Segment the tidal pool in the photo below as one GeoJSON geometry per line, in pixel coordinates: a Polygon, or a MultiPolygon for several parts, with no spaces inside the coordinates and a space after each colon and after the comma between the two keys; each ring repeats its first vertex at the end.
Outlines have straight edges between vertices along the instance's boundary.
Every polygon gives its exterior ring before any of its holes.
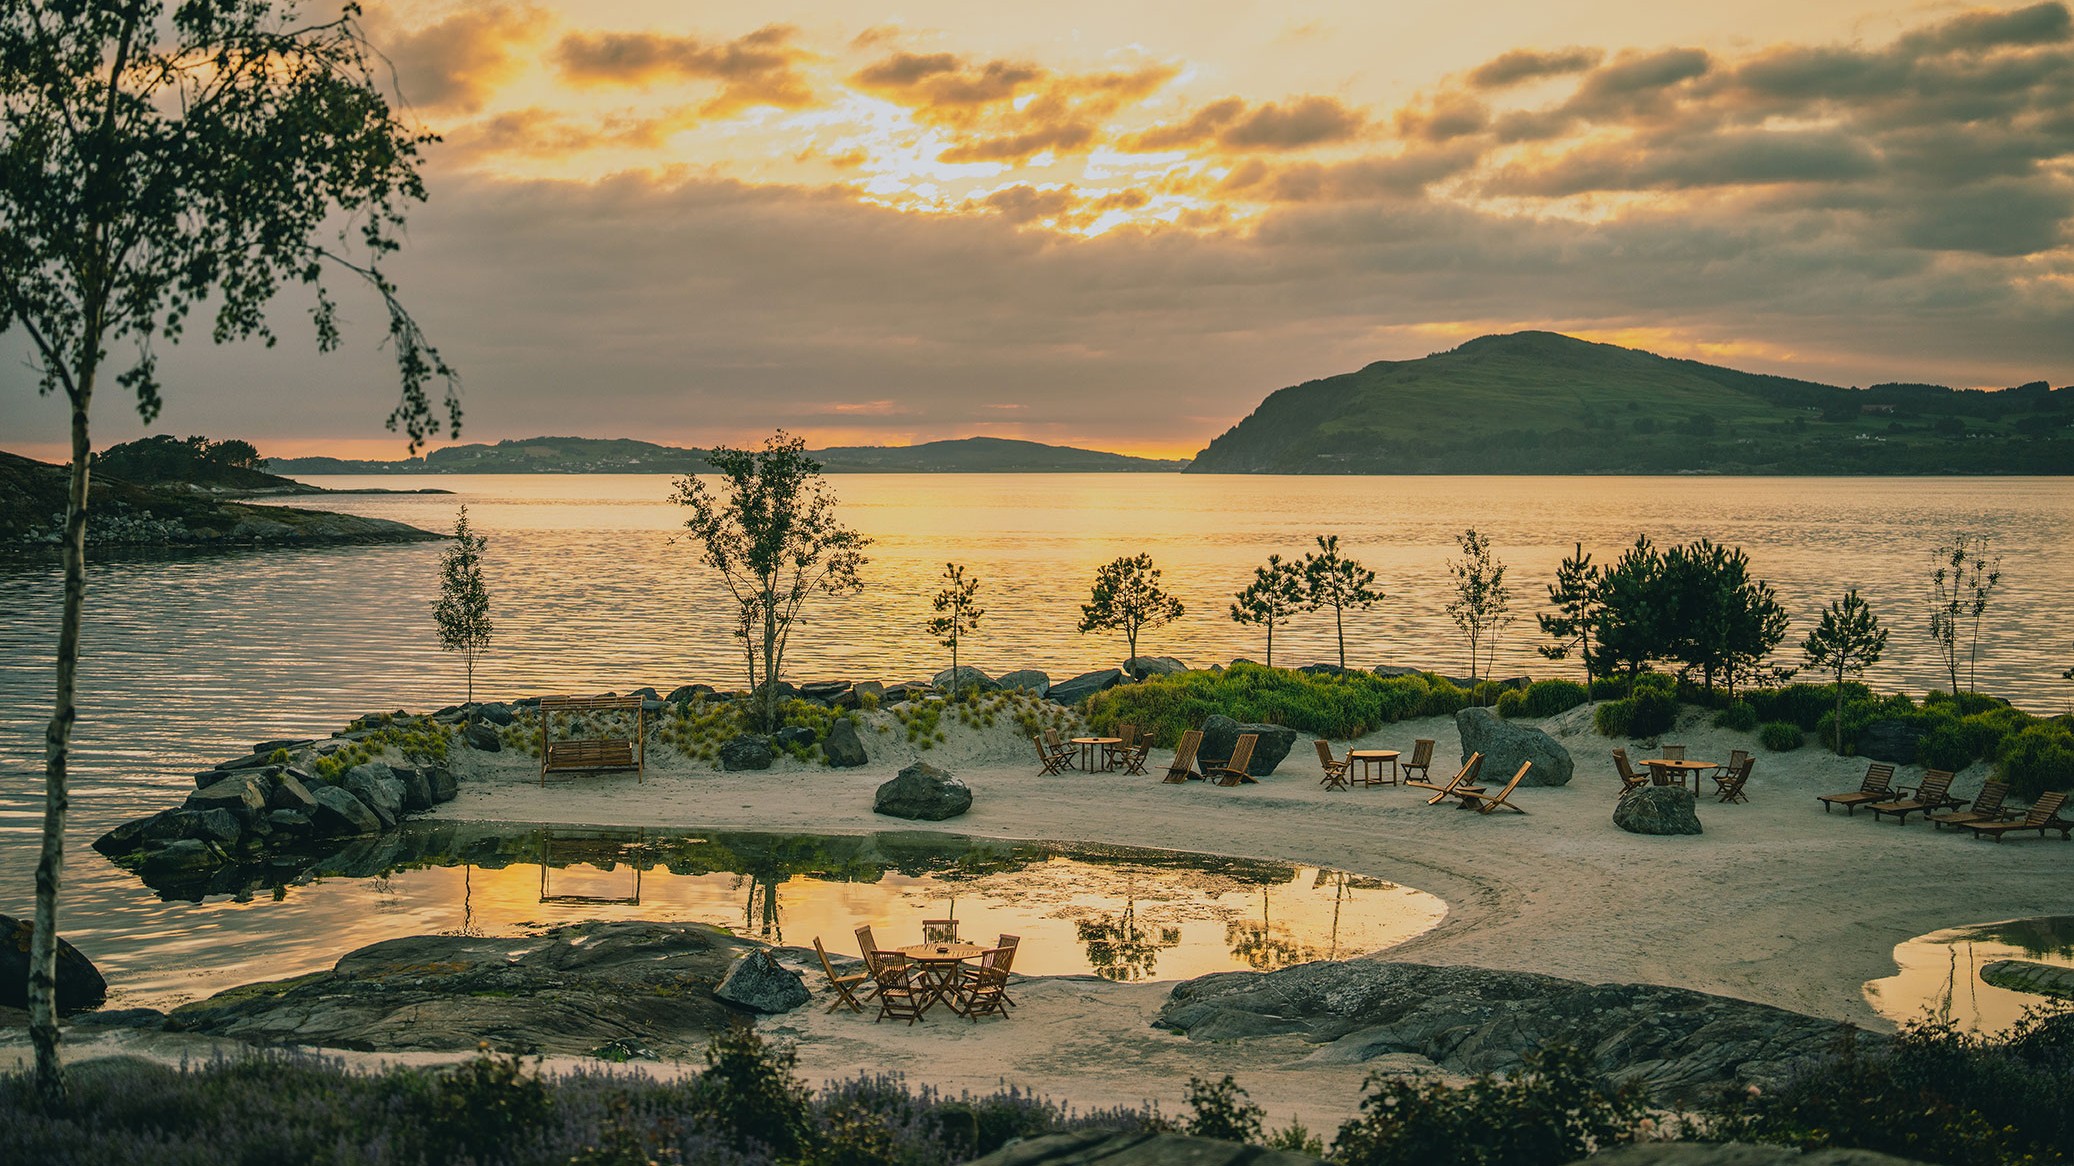
{"type": "Polygon", "coordinates": [[[1866,983],[1867,1000],[1883,1016],[1899,1024],[1929,1018],[1948,1019],[1959,1027],[1987,1032],[2005,1031],[2028,1009],[2053,1002],[2047,996],[1997,987],[1980,979],[1983,966],[2006,958],[2074,969],[2074,916],[2047,916],[1965,926],[1936,931],[1906,942],[1895,948],[1896,975],[1866,983]]]}
{"type": "Polygon", "coordinates": [[[1433,895],[1375,878],[1299,864],[1084,844],[997,841],[922,832],[815,835],[419,823],[299,868],[251,868],[216,881],[217,894],[158,902],[120,924],[70,933],[108,975],[114,1006],[168,1006],[240,984],[328,968],[344,952],[386,938],[425,933],[510,934],[584,918],[704,921],[775,943],[808,947],[818,935],[831,952],[857,954],[854,928],[868,923],[885,947],[917,941],[923,918],[957,918],[963,935],[989,944],[1001,932],[1021,936],[1016,971],[1028,974],[1093,974],[1117,981],[1179,980],[1217,971],[1274,968],[1383,950],[1438,925],[1447,908],[1433,895]]]}

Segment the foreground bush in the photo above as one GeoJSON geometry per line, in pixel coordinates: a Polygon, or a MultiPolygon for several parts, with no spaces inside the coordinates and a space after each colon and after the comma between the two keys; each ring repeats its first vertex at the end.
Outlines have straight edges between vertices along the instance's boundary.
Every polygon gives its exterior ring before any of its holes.
{"type": "Polygon", "coordinates": [[[2049,790],[2074,790],[2074,722],[2067,718],[2032,725],[2001,742],[1998,773],[2009,785],[2011,794],[2026,801],[2035,800],[2038,795],[2049,790]]]}
{"type": "Polygon", "coordinates": [[[1096,729],[1106,733],[1127,722],[1152,731],[1157,745],[1172,748],[1186,729],[1198,727],[1210,716],[1222,714],[1239,721],[1279,724],[1323,737],[1345,739],[1364,735],[1391,723],[1420,716],[1449,715],[1470,704],[1471,694],[1441,678],[1417,675],[1385,678],[1364,673],[1314,674],[1237,662],[1221,672],[1195,671],[1152,677],[1141,683],[1118,686],[1089,698],[1085,716],[1096,729]]]}
{"type": "Polygon", "coordinates": [[[1575,1049],[1555,1048],[1525,1053],[1523,1067],[1505,1080],[1485,1075],[1458,1089],[1426,1078],[1371,1078],[1360,1116],[1342,1126],[1332,1146],[1332,1160],[1347,1166],[1533,1166],[1577,1160],[1602,1147],[1630,1141],[1646,1109],[1637,1086],[1612,1087],[1594,1070],[1587,1055],[1575,1049]]]}

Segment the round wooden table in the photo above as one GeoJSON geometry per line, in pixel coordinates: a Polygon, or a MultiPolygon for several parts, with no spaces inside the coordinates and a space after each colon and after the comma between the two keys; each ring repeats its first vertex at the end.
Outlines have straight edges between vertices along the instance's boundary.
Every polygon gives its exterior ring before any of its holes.
{"type": "Polygon", "coordinates": [[[1078,737],[1070,740],[1081,749],[1081,771],[1092,772],[1095,766],[1095,760],[1098,752],[1102,758],[1102,769],[1106,772],[1113,768],[1107,748],[1122,743],[1121,737],[1078,737]]]}
{"type": "Polygon", "coordinates": [[[922,1012],[939,1002],[948,1001],[958,978],[958,967],[965,960],[978,957],[985,949],[973,943],[954,942],[949,944],[921,943],[896,949],[916,964],[918,989],[927,1001],[921,1005],[922,1012]]]}
{"type": "Polygon", "coordinates": [[[1694,791],[1699,792],[1699,774],[1719,768],[1719,763],[1680,759],[1643,759],[1640,763],[1649,768],[1653,785],[1662,786],[1677,784],[1682,788],[1686,783],[1686,775],[1690,774],[1694,791]],[[1676,777],[1675,783],[1671,778],[1674,773],[1676,777]]]}
{"type": "Polygon", "coordinates": [[[1349,765],[1358,762],[1361,768],[1361,781],[1366,785],[1397,784],[1400,776],[1398,765],[1400,750],[1354,750],[1349,753],[1349,765]],[[1387,781],[1382,775],[1382,764],[1387,761],[1391,770],[1387,781]]]}

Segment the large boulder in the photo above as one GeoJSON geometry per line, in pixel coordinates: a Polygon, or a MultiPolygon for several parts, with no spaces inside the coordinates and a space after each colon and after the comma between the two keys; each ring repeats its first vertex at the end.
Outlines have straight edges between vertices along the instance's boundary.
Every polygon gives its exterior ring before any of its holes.
{"type": "Polygon", "coordinates": [[[243,773],[231,775],[189,795],[184,804],[186,808],[200,811],[222,809],[246,816],[261,814],[267,807],[268,797],[266,782],[243,773]]]}
{"type": "Polygon", "coordinates": [[[1472,753],[1483,753],[1481,774],[1486,784],[1508,782],[1523,762],[1531,761],[1533,766],[1521,784],[1528,786],[1564,786],[1572,779],[1574,766],[1570,751],[1541,729],[1506,722],[1489,708],[1472,707],[1460,710],[1455,718],[1461,741],[1461,761],[1465,762],[1472,753]]]}
{"type": "Polygon", "coordinates": [[[310,815],[314,833],[322,837],[349,837],[379,833],[384,826],[373,810],[344,788],[326,785],[311,791],[317,803],[310,815]]]}
{"type": "Polygon", "coordinates": [[[973,800],[972,792],[965,783],[948,772],[927,763],[918,761],[901,770],[895,778],[881,785],[876,791],[873,809],[875,813],[914,820],[940,821],[960,815],[968,810],[973,800]]]}
{"type": "Polygon", "coordinates": [[[801,697],[822,703],[832,703],[849,692],[851,688],[851,682],[842,680],[808,682],[798,686],[801,697]]]}
{"type": "Polygon", "coordinates": [[[997,688],[999,684],[980,669],[963,664],[954,669],[946,669],[936,673],[931,682],[934,687],[943,691],[955,693],[973,689],[983,692],[990,692],[997,688]]]}
{"type": "Polygon", "coordinates": [[[764,950],[748,952],[732,964],[713,993],[718,999],[764,1014],[786,1013],[805,1004],[812,998],[800,972],[783,967],[764,950]]]}
{"type": "Polygon", "coordinates": [[[815,734],[813,729],[805,726],[792,725],[781,728],[772,736],[775,744],[778,748],[808,747],[815,743],[815,734]]]}
{"type": "MultiPolygon", "coordinates": [[[[59,1013],[66,1015],[99,1007],[106,997],[107,987],[105,979],[92,962],[72,944],[59,936],[56,962],[56,1006],[59,1013]]],[[[33,929],[31,921],[0,914],[0,1006],[27,1008],[27,984],[33,929]]]]}
{"type": "Polygon", "coordinates": [[[666,699],[668,704],[685,705],[715,696],[716,691],[712,686],[704,684],[687,684],[672,690],[666,699]]]}
{"type": "Polygon", "coordinates": [[[412,767],[391,766],[392,774],[402,787],[402,810],[409,813],[421,812],[432,808],[434,801],[429,778],[425,771],[412,767]]]}
{"type": "Polygon", "coordinates": [[[315,809],[316,801],[308,786],[293,773],[283,773],[276,781],[267,799],[268,809],[297,811],[307,814],[315,809]]]}
{"type": "Polygon", "coordinates": [[[466,745],[479,751],[495,753],[502,750],[502,741],[495,727],[485,723],[478,722],[467,725],[461,733],[466,745]]]}
{"type": "Polygon", "coordinates": [[[1146,656],[1133,656],[1124,663],[1123,669],[1134,678],[1141,681],[1151,676],[1176,674],[1188,671],[1188,666],[1176,658],[1169,656],[1150,657],[1146,656]]]}
{"type": "Polygon", "coordinates": [[[474,709],[475,716],[490,724],[501,727],[513,724],[516,718],[512,706],[499,702],[479,704],[474,709]]]}
{"type": "Polygon", "coordinates": [[[1319,1166],[1319,1158],[1295,1151],[1254,1146],[1236,1142],[1174,1133],[1122,1132],[1106,1127],[1088,1130],[1018,1139],[1001,1149],[972,1161],[969,1166],[1114,1166],[1319,1166]]]}
{"type": "Polygon", "coordinates": [[[1620,797],[1613,810],[1614,825],[1627,832],[1648,835],[1697,835],[1703,832],[1696,811],[1696,798],[1690,789],[1683,786],[1652,786],[1639,788],[1620,797]]]}
{"type": "Polygon", "coordinates": [[[377,816],[383,828],[393,827],[403,815],[404,784],[396,779],[390,766],[380,763],[370,762],[351,768],[340,778],[339,786],[367,805],[377,816]]]}
{"type": "Polygon", "coordinates": [[[458,789],[457,780],[450,770],[442,766],[426,770],[427,780],[434,803],[443,803],[451,801],[457,796],[458,789]]]}
{"type": "Polygon", "coordinates": [[[1920,741],[1925,731],[1922,727],[1894,718],[1884,718],[1871,722],[1855,738],[1855,752],[1873,760],[1905,765],[1915,763],[1920,741]]]}
{"type": "Polygon", "coordinates": [[[723,770],[729,771],[768,770],[776,757],[771,738],[753,734],[744,734],[726,741],[719,747],[718,756],[723,770]]]}
{"type": "Polygon", "coordinates": [[[821,746],[829,765],[836,768],[853,768],[866,764],[869,759],[863,742],[853,723],[846,718],[834,721],[821,746]]]}
{"type": "Polygon", "coordinates": [[[1069,707],[1076,706],[1090,696],[1121,683],[1123,674],[1120,669],[1111,668],[1085,673],[1070,679],[1050,685],[1046,693],[1047,698],[1055,702],[1069,707]]]}
{"type": "Polygon", "coordinates": [[[1022,690],[1041,698],[1045,696],[1051,687],[1049,676],[1044,670],[1024,669],[1006,673],[996,679],[996,684],[1003,690],[1022,690]]]}
{"type": "Polygon", "coordinates": [[[1250,776],[1261,777],[1271,774],[1291,751],[1297,738],[1296,730],[1285,726],[1260,723],[1240,723],[1229,717],[1218,714],[1205,719],[1198,756],[1213,762],[1228,760],[1234,753],[1238,736],[1254,733],[1258,738],[1247,771],[1250,776]]]}

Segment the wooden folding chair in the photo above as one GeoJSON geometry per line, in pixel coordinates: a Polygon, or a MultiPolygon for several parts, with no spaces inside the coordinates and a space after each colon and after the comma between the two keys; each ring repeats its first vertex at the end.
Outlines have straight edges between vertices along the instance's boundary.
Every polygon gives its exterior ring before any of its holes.
{"type": "Polygon", "coordinates": [[[1428,801],[1428,805],[1437,805],[1460,789],[1482,789],[1473,785],[1480,771],[1484,756],[1479,752],[1472,754],[1453,778],[1444,785],[1427,782],[1409,782],[1405,783],[1438,791],[1428,801]]]}
{"type": "Polygon", "coordinates": [[[836,997],[826,1011],[831,1012],[845,1006],[856,1012],[861,1012],[863,1007],[855,992],[859,986],[864,986],[867,999],[873,990],[872,978],[868,970],[841,976],[835,971],[819,936],[815,936],[814,945],[825,974],[836,997]]]}
{"type": "Polygon", "coordinates": [[[2036,829],[2042,838],[2048,830],[2059,830],[2064,840],[2074,840],[2074,822],[2060,816],[2060,811],[2065,804],[2067,796],[2064,791],[2049,791],[2041,794],[2022,818],[1996,822],[1965,824],[1964,828],[1973,831],[1976,838],[1991,836],[1999,843],[2008,835],[2020,831],[2036,829]]]}
{"type": "Polygon", "coordinates": [[[1618,776],[1623,784],[1619,795],[1624,797],[1635,790],[1648,786],[1651,780],[1650,774],[1645,771],[1636,771],[1624,747],[1612,750],[1618,776]]]}
{"type": "Polygon", "coordinates": [[[1122,762],[1125,757],[1135,746],[1138,730],[1136,723],[1124,723],[1119,725],[1116,734],[1118,740],[1117,744],[1103,746],[1106,761],[1109,767],[1113,769],[1122,762]]]}
{"type": "Polygon", "coordinates": [[[1190,729],[1184,732],[1177,746],[1175,756],[1162,782],[1180,784],[1192,779],[1200,780],[1203,776],[1195,771],[1194,766],[1203,733],[1199,730],[1190,729]]]}
{"type": "Polygon", "coordinates": [[[1964,806],[1966,801],[1951,797],[1949,791],[1954,775],[1951,771],[1928,769],[1912,796],[1905,790],[1897,791],[1904,795],[1868,805],[1877,818],[1888,815],[1897,816],[1897,824],[1905,824],[1909,814],[1920,812],[1925,813],[1964,806]]]}
{"type": "Polygon", "coordinates": [[[948,944],[957,942],[958,925],[956,919],[925,919],[922,923],[923,942],[935,944],[948,944]]]}
{"type": "Polygon", "coordinates": [[[1963,826],[1972,823],[2004,821],[2014,815],[2003,808],[2008,789],[2006,782],[1991,780],[1985,782],[1970,808],[1930,813],[1925,816],[1933,825],[1933,829],[1941,831],[1945,825],[1963,826]]]}
{"type": "Polygon", "coordinates": [[[928,1002],[926,990],[921,986],[909,959],[904,953],[893,951],[872,952],[871,961],[876,967],[875,979],[877,984],[880,1009],[873,1022],[887,1018],[904,1019],[911,1025],[924,1017],[928,1002]]]}
{"type": "Polygon", "coordinates": [[[954,1011],[973,1021],[984,1014],[1007,1016],[1005,993],[1008,972],[1004,960],[1011,954],[1010,950],[997,947],[983,951],[976,966],[962,969],[950,1001],[954,1011]]]}
{"type": "Polygon", "coordinates": [[[1754,765],[1754,758],[1745,755],[1733,772],[1725,776],[1716,776],[1718,800],[1723,803],[1748,802],[1745,787],[1754,765]]]}
{"type": "Polygon", "coordinates": [[[1040,776],[1061,774],[1073,765],[1074,753],[1071,749],[1063,749],[1054,750],[1046,745],[1041,737],[1032,737],[1031,741],[1037,751],[1042,767],[1040,776]]]}
{"type": "Polygon", "coordinates": [[[1012,1007],[1015,1003],[1006,991],[1006,975],[1012,971],[1013,962],[1019,948],[1020,936],[1001,932],[995,946],[1005,952],[999,964],[1004,976],[1001,999],[1004,1006],[1012,1007]]]}
{"type": "Polygon", "coordinates": [[[1400,763],[1400,769],[1405,781],[1409,782],[1411,770],[1417,770],[1424,781],[1430,782],[1430,767],[1436,743],[1434,739],[1415,739],[1412,757],[1400,763]]]}
{"type": "Polygon", "coordinates": [[[1046,750],[1063,753],[1066,758],[1065,764],[1067,768],[1078,769],[1078,748],[1064,741],[1056,729],[1046,728],[1043,732],[1043,739],[1046,750]]]}
{"type": "Polygon", "coordinates": [[[1511,803],[1508,799],[1532,767],[1532,761],[1526,761],[1501,791],[1495,796],[1482,792],[1459,788],[1455,794],[1460,800],[1461,808],[1474,808],[1483,814],[1489,814],[1502,807],[1524,815],[1525,810],[1511,803]]]}
{"type": "Polygon", "coordinates": [[[1665,760],[1676,760],[1681,761],[1685,760],[1686,746],[1682,745],[1660,745],[1658,754],[1659,758],[1665,760]]]}
{"type": "Polygon", "coordinates": [[[1232,757],[1223,764],[1205,769],[1205,775],[1211,783],[1219,786],[1230,787],[1257,782],[1246,772],[1258,740],[1258,734],[1242,734],[1237,739],[1232,757]]]}
{"type": "Polygon", "coordinates": [[[1349,788],[1347,777],[1350,760],[1334,759],[1329,743],[1323,740],[1315,740],[1314,744],[1323,770],[1322,784],[1325,788],[1345,790],[1349,788]]]}
{"type": "Polygon", "coordinates": [[[865,925],[854,929],[854,935],[859,945],[861,956],[865,964],[867,973],[876,979],[878,969],[874,959],[874,954],[878,949],[871,926],[865,925]]]}
{"type": "Polygon", "coordinates": [[[1750,755],[1747,750],[1737,749],[1731,751],[1728,761],[1714,769],[1710,775],[1718,782],[1734,774],[1750,755]]]}
{"type": "Polygon", "coordinates": [[[1852,815],[1858,805],[1888,800],[1891,795],[1891,783],[1896,768],[1890,763],[1871,763],[1868,767],[1866,776],[1857,791],[1845,793],[1818,795],[1818,799],[1824,804],[1825,814],[1834,805],[1844,805],[1852,815]]]}

